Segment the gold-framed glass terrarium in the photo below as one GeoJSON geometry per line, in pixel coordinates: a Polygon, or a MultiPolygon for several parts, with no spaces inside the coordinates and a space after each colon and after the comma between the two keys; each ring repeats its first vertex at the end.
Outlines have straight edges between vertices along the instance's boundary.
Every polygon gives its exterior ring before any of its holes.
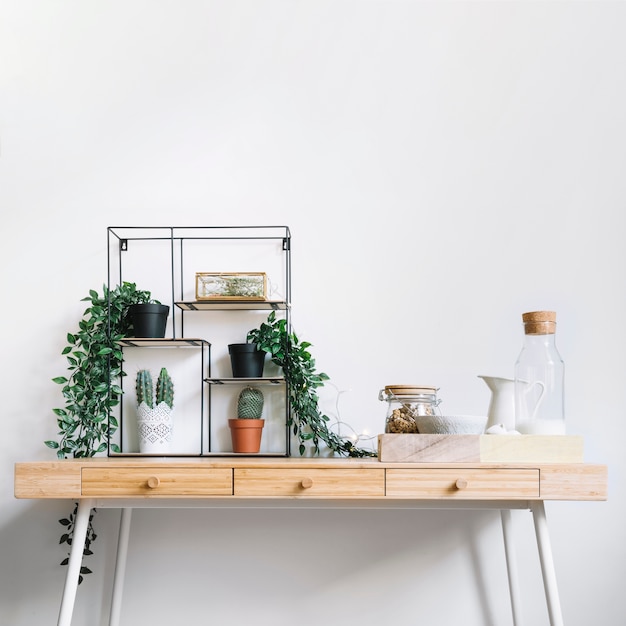
{"type": "Polygon", "coordinates": [[[267,297],[267,278],[264,272],[245,273],[241,272],[222,272],[218,273],[196,272],[196,297],[197,301],[220,300],[264,301],[267,297]]]}

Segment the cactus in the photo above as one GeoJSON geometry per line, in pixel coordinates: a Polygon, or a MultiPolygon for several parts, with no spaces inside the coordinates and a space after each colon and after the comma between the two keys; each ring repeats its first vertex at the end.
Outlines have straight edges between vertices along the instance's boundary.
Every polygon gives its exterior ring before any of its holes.
{"type": "Polygon", "coordinates": [[[170,408],[173,408],[174,396],[174,387],[172,379],[165,368],[161,368],[159,376],[157,380],[156,389],[156,401],[157,405],[164,401],[170,408]]]}
{"type": "Polygon", "coordinates": [[[262,392],[259,388],[247,387],[241,391],[238,398],[237,410],[238,418],[249,419],[260,419],[261,417],[264,403],[264,397],[262,392]]]}
{"type": "Polygon", "coordinates": [[[146,370],[140,370],[137,372],[136,383],[136,388],[137,404],[138,406],[143,402],[150,408],[154,408],[153,395],[153,384],[150,371],[146,370]]]}
{"type": "MultiPolygon", "coordinates": [[[[152,378],[150,371],[145,369],[137,371],[136,384],[136,393],[138,406],[143,402],[150,408],[154,408],[155,404],[154,389],[152,378]]],[[[156,405],[163,402],[171,408],[173,408],[174,394],[174,388],[172,380],[165,368],[161,368],[156,387],[156,405]]]]}

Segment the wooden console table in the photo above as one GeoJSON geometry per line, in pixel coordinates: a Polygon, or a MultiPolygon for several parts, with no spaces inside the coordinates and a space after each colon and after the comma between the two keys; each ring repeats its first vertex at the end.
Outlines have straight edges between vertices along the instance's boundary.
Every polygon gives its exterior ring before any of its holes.
{"type": "Polygon", "coordinates": [[[562,626],[563,622],[544,506],[544,500],[607,500],[607,466],[594,464],[416,463],[382,463],[375,459],[265,458],[226,457],[182,459],[178,458],[116,457],[15,464],[15,497],[34,499],[67,499],[80,502],[57,626],[70,626],[72,617],[89,515],[92,508],[118,508],[122,510],[109,626],[118,626],[132,509],[140,507],[252,507],[259,506],[379,508],[488,508],[500,510],[514,625],[521,626],[522,621],[510,518],[510,509],[528,509],[532,512],[551,626],[562,626]]]}

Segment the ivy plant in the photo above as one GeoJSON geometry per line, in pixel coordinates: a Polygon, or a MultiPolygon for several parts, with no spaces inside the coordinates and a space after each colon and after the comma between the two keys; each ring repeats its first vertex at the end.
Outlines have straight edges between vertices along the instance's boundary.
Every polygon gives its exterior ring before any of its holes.
{"type": "Polygon", "coordinates": [[[329,428],[330,418],[320,410],[317,390],[330,378],[327,374],[317,371],[316,363],[309,349],[312,344],[299,339],[295,332],[289,330],[285,318],[277,318],[273,310],[265,321],[256,329],[248,330],[247,341],[256,344],[257,348],[268,353],[272,362],[282,368],[289,390],[290,412],[288,419],[288,425],[299,441],[299,453],[304,456],[308,445],[312,446],[314,453],[319,454],[322,441],[332,452],[343,456],[358,457],[374,457],[377,453],[356,446],[352,440],[341,437],[329,428]]]}
{"type": "MultiPolygon", "coordinates": [[[[132,322],[128,313],[129,305],[154,302],[149,291],[139,290],[134,283],[125,282],[111,289],[104,285],[102,296],[95,290],[89,290],[89,295],[81,300],[90,302],[78,325],[78,330],[67,334],[67,344],[62,353],[67,359],[69,374],[53,378],[53,382],[59,385],[66,405],[62,408],[54,408],[53,412],[57,416],[58,440],[45,440],[45,445],[54,450],[60,459],[91,457],[106,451],[111,438],[118,428],[118,424],[111,410],[121,402],[122,389],[119,384],[120,378],[125,375],[122,368],[123,356],[117,342],[124,337],[132,335],[132,322]]],[[[76,504],[72,513],[59,521],[65,528],[59,543],[71,546],[76,512],[76,504]]],[[[96,538],[92,524],[93,512],[90,519],[83,555],[91,555],[90,545],[96,538]]],[[[79,582],[82,582],[82,574],[92,573],[83,565],[79,582]]],[[[117,444],[111,444],[111,451],[119,451],[117,444]]],[[[61,564],[67,564],[67,557],[61,564]]]]}

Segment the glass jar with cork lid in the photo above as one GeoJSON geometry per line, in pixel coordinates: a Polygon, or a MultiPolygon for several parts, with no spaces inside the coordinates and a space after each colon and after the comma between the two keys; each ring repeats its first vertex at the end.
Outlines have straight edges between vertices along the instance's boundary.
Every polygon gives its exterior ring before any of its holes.
{"type": "Polygon", "coordinates": [[[379,392],[379,400],[387,402],[387,411],[385,425],[385,433],[418,433],[416,417],[428,415],[439,415],[438,406],[440,402],[437,397],[438,388],[430,386],[406,385],[388,385],[379,392]]]}
{"type": "Polygon", "coordinates": [[[516,429],[523,434],[539,434],[546,435],[565,434],[564,395],[564,363],[556,346],[556,313],[552,311],[531,311],[523,314],[524,338],[522,349],[515,365],[515,411],[516,429]]]}

